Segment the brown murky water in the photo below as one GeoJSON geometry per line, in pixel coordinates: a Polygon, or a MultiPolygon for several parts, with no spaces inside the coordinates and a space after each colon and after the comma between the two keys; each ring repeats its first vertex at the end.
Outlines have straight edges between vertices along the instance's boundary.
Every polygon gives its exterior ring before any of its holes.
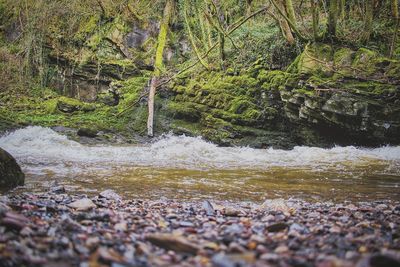
{"type": "Polygon", "coordinates": [[[366,166],[359,166],[350,170],[339,171],[335,170],[316,170],[309,168],[293,168],[273,167],[267,170],[236,169],[228,170],[217,170],[213,169],[205,170],[175,169],[147,167],[111,167],[106,170],[93,168],[86,172],[78,174],[59,175],[49,171],[43,166],[43,174],[31,173],[28,166],[26,169],[27,177],[26,187],[19,190],[40,192],[46,190],[56,182],[65,186],[70,191],[91,194],[107,189],[112,189],[128,197],[136,197],[150,199],[163,197],[177,199],[193,200],[202,199],[213,199],[239,201],[261,201],[267,198],[297,198],[320,201],[342,201],[346,200],[357,201],[380,200],[387,199],[400,200],[400,176],[387,173],[386,166],[377,164],[366,166]]]}
{"type": "Polygon", "coordinates": [[[268,149],[264,150],[245,148],[221,148],[197,138],[168,136],[146,146],[101,146],[91,147],[78,144],[46,128],[30,127],[0,138],[0,145],[13,154],[21,164],[26,174],[26,186],[16,190],[20,192],[41,192],[47,190],[56,183],[63,185],[70,191],[88,194],[94,194],[106,189],[112,189],[127,197],[153,199],[162,197],[186,200],[209,199],[240,201],[262,201],[267,198],[299,198],[308,200],[341,202],[345,200],[356,201],[385,200],[400,200],[400,147],[387,147],[376,149],[363,149],[352,147],[339,147],[328,149],[305,147],[298,147],[290,151],[268,149]]]}

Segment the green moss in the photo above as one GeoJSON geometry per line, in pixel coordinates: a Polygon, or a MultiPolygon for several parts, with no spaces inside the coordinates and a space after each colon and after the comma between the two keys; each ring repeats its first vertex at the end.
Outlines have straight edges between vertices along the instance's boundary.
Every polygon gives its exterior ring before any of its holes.
{"type": "Polygon", "coordinates": [[[302,94],[310,96],[315,96],[315,92],[314,90],[300,89],[296,89],[292,91],[299,94],[302,94]]]}
{"type": "Polygon", "coordinates": [[[253,103],[246,99],[240,98],[242,97],[236,97],[231,103],[231,105],[229,111],[236,114],[241,114],[245,113],[248,109],[254,109],[255,107],[255,105],[253,103]]]}
{"type": "Polygon", "coordinates": [[[145,134],[147,131],[146,124],[147,126],[147,121],[148,113],[147,106],[139,106],[134,109],[130,116],[130,120],[129,124],[133,131],[134,131],[140,134],[145,134]]]}
{"type": "Polygon", "coordinates": [[[386,75],[387,73],[387,76],[393,79],[400,79],[400,62],[398,61],[392,61],[389,66],[386,75]]]}
{"type": "Polygon", "coordinates": [[[320,73],[323,75],[328,77],[332,75],[332,71],[329,65],[333,58],[333,51],[331,46],[324,44],[314,43],[306,46],[302,54],[298,56],[298,58],[293,62],[298,64],[296,65],[292,64],[288,70],[288,71],[293,73],[296,71],[301,74],[307,74],[320,73]]]}
{"type": "Polygon", "coordinates": [[[133,77],[124,81],[120,82],[114,82],[115,86],[120,86],[119,91],[121,95],[120,104],[119,102],[118,109],[120,112],[123,111],[138,100],[141,94],[146,86],[148,82],[148,76],[144,75],[146,76],[143,76],[133,77]]]}
{"type": "Polygon", "coordinates": [[[102,64],[109,65],[116,65],[121,67],[125,69],[130,68],[137,68],[131,59],[125,59],[127,58],[121,59],[117,59],[113,58],[111,59],[102,60],[100,61],[102,64]]]}
{"type": "Polygon", "coordinates": [[[334,57],[333,61],[335,66],[337,67],[346,66],[350,66],[352,63],[353,57],[355,53],[354,52],[354,51],[348,48],[341,48],[334,52],[334,57]]]}
{"type": "Polygon", "coordinates": [[[297,56],[293,62],[287,67],[286,71],[290,73],[296,73],[298,72],[298,68],[299,62],[301,62],[304,55],[302,52],[301,54],[297,56]]]}
{"type": "Polygon", "coordinates": [[[62,96],[57,98],[56,106],[58,110],[69,113],[77,111],[82,111],[86,112],[93,111],[96,109],[96,105],[89,103],[85,103],[76,99],[62,96]]]}
{"type": "Polygon", "coordinates": [[[373,75],[376,71],[376,67],[374,63],[378,56],[376,52],[368,49],[362,48],[360,48],[355,54],[354,59],[352,63],[352,67],[358,70],[358,72],[362,72],[364,76],[365,75],[367,76],[369,75],[373,75]]]}
{"type": "Polygon", "coordinates": [[[201,130],[202,128],[200,124],[198,123],[188,122],[188,121],[176,119],[175,121],[174,119],[171,125],[171,128],[175,134],[196,135],[194,136],[201,135],[201,130]]]}
{"type": "Polygon", "coordinates": [[[263,82],[261,88],[268,91],[273,90],[281,90],[285,89],[285,85],[289,77],[292,77],[292,74],[282,71],[276,70],[272,70],[274,71],[261,71],[258,77],[259,80],[263,82]]]}
{"type": "MultiPolygon", "coordinates": [[[[86,39],[85,45],[93,51],[95,51],[97,56],[101,58],[116,58],[120,54],[119,51],[115,51],[113,46],[122,44],[124,34],[128,32],[129,28],[119,15],[111,21],[100,26],[102,27],[97,27],[97,31],[91,31],[90,37],[86,39]],[[111,45],[109,41],[113,42],[111,45]]],[[[95,19],[88,24],[83,30],[87,30],[93,27],[93,23],[95,19]]]]}
{"type": "Polygon", "coordinates": [[[51,114],[56,112],[57,111],[57,107],[58,99],[57,98],[53,99],[47,100],[42,103],[43,108],[45,112],[51,114]]]}
{"type": "Polygon", "coordinates": [[[83,40],[90,34],[94,33],[98,26],[100,19],[100,15],[96,14],[96,15],[91,16],[85,20],[82,21],[76,34],[74,35],[75,39],[79,40],[83,40]]]}
{"type": "Polygon", "coordinates": [[[359,82],[361,81],[356,81],[352,82],[348,82],[343,84],[342,87],[347,90],[361,95],[381,95],[387,93],[392,93],[396,92],[397,88],[395,85],[388,84],[371,81],[359,82]]]}
{"type": "Polygon", "coordinates": [[[243,120],[247,121],[252,122],[258,121],[261,117],[261,112],[259,110],[253,109],[249,109],[244,112],[243,115],[243,120]]]}
{"type": "Polygon", "coordinates": [[[200,120],[201,116],[201,110],[205,111],[204,110],[204,107],[200,105],[192,103],[180,102],[169,102],[167,108],[167,113],[173,117],[171,118],[180,119],[181,119],[192,122],[197,122],[200,120]]]}
{"type": "Polygon", "coordinates": [[[223,130],[219,130],[210,128],[204,128],[206,129],[202,129],[201,134],[204,138],[210,141],[220,145],[228,145],[230,144],[230,140],[233,136],[231,132],[223,130]]]}
{"type": "Polygon", "coordinates": [[[160,28],[157,41],[157,46],[155,60],[154,66],[155,68],[154,74],[156,77],[160,76],[162,71],[163,71],[163,54],[167,39],[167,35],[172,14],[173,10],[173,3],[171,0],[167,0],[166,5],[164,11],[163,18],[161,22],[160,28]]]}

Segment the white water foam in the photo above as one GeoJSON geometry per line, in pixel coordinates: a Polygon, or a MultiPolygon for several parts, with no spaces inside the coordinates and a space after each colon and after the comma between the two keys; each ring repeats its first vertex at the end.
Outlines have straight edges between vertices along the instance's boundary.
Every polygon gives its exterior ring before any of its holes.
{"type": "MultiPolygon", "coordinates": [[[[372,161],[380,161],[394,164],[398,166],[400,162],[400,146],[388,146],[374,149],[358,148],[352,146],[327,149],[312,147],[298,146],[291,150],[269,149],[254,149],[247,147],[219,147],[200,138],[181,136],[165,135],[157,141],[151,144],[140,146],[135,145],[119,146],[88,146],[80,144],[48,128],[34,126],[17,130],[4,136],[0,137],[0,146],[12,154],[21,164],[60,164],[79,163],[85,165],[100,164],[114,166],[122,165],[135,166],[147,166],[195,169],[200,168],[243,168],[266,169],[272,167],[316,167],[320,168],[345,164],[367,164],[372,161]]],[[[400,175],[399,169],[395,167],[393,171],[400,175]]]]}

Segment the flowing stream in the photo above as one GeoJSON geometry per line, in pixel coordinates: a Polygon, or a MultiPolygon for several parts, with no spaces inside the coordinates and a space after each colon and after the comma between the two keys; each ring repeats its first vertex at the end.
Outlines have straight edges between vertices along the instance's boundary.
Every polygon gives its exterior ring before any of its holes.
{"type": "Polygon", "coordinates": [[[26,175],[26,186],[17,190],[28,191],[45,191],[54,183],[64,185],[68,190],[90,194],[107,189],[113,189],[124,196],[144,198],[157,198],[164,197],[178,199],[213,199],[243,201],[262,201],[263,199],[280,197],[287,198],[293,197],[311,200],[329,200],[336,201],[351,200],[362,201],[386,199],[400,200],[400,147],[387,146],[373,149],[350,147],[336,147],[329,149],[299,146],[291,150],[267,149],[254,149],[246,147],[219,147],[200,138],[166,135],[151,144],[115,146],[89,146],[80,144],[48,128],[34,127],[24,128],[0,137],[0,146],[12,154],[21,165],[26,175]]]}

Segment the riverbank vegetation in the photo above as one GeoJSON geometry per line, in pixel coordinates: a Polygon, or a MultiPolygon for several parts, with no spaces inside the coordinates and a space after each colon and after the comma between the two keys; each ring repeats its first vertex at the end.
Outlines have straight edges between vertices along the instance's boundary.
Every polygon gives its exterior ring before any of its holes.
{"type": "Polygon", "coordinates": [[[14,1],[2,0],[0,4],[1,20],[1,81],[1,118],[3,130],[20,125],[35,124],[46,126],[65,126],[75,128],[88,128],[109,133],[119,133],[127,137],[153,135],[158,135],[168,131],[202,136],[222,145],[243,144],[259,147],[272,146],[281,147],[302,144],[325,146],[334,143],[346,143],[328,133],[343,131],[350,136],[349,144],[375,145],[398,142],[400,123],[397,118],[400,62],[398,1],[289,1],[285,0],[221,1],[212,0],[180,1],[156,1],[92,0],[63,2],[45,1],[14,1]]]}

